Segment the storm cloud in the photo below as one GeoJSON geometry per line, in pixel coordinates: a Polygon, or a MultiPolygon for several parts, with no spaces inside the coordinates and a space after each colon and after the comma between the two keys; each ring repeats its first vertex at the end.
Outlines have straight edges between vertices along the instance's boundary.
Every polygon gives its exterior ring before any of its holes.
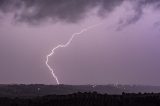
{"type": "Polygon", "coordinates": [[[147,7],[151,7],[155,10],[159,10],[160,8],[160,1],[158,0],[126,0],[124,1],[129,3],[127,4],[130,4],[132,6],[131,9],[133,11],[129,11],[130,13],[132,12],[132,14],[131,14],[124,19],[122,18],[123,19],[119,19],[119,23],[117,24],[119,24],[118,29],[119,30],[123,29],[125,26],[132,24],[138,21],[139,20],[140,20],[144,13],[143,14],[145,8],[146,9],[147,7]]]}
{"type": "Polygon", "coordinates": [[[92,29],[85,32],[79,36],[76,36],[71,45],[66,48],[57,50],[54,56],[50,57],[49,64],[52,68],[55,68],[55,73],[62,84],[99,84],[116,83],[118,82],[124,84],[141,84],[160,85],[159,71],[160,69],[160,51],[159,47],[160,43],[159,30],[160,22],[159,18],[160,0],[0,0],[0,51],[1,49],[0,58],[0,83],[36,83],[55,84],[55,80],[52,76],[45,63],[46,59],[46,55],[50,53],[53,48],[60,44],[65,44],[69,39],[73,33],[79,32],[84,28],[97,24],[104,23],[92,29]],[[124,30],[115,30],[116,28],[122,29],[124,30]]]}
{"type": "Polygon", "coordinates": [[[77,22],[84,18],[85,17],[87,12],[92,9],[96,7],[99,7],[99,13],[101,12],[112,11],[116,6],[120,5],[123,1],[124,0],[1,0],[0,3],[1,12],[6,13],[10,13],[8,12],[14,13],[14,16],[15,20],[19,21],[23,21],[31,23],[37,23],[41,22],[45,20],[61,21],[70,22],[77,22]]]}
{"type": "Polygon", "coordinates": [[[160,5],[160,1],[158,0],[0,0],[0,9],[1,13],[5,14],[6,13],[13,13],[14,17],[14,21],[15,20],[19,22],[25,22],[33,24],[37,24],[43,22],[47,20],[50,20],[55,22],[60,21],[65,22],[76,23],[80,21],[86,17],[88,12],[95,8],[98,8],[97,15],[101,16],[105,16],[105,14],[107,14],[111,12],[117,7],[121,5],[125,2],[129,2],[133,5],[134,15],[125,20],[121,19],[120,24],[130,24],[135,22],[140,19],[143,14],[143,8],[147,6],[152,5],[157,9],[159,9],[160,5]]]}

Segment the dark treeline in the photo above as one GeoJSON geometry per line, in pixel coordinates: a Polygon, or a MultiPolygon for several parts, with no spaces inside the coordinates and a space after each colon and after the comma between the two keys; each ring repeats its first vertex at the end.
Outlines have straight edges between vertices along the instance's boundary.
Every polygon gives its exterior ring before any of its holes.
{"type": "Polygon", "coordinates": [[[19,97],[14,98],[2,97],[0,99],[0,106],[160,106],[160,94],[148,93],[141,94],[141,93],[136,94],[132,93],[124,93],[121,95],[116,95],[100,94],[96,93],[98,92],[86,93],[88,92],[82,93],[79,92],[77,93],[66,95],[54,95],[42,96],[31,98],[17,98],[19,97]]]}
{"type": "Polygon", "coordinates": [[[23,84],[16,84],[10,85],[4,84],[0,84],[0,97],[33,97],[49,95],[55,94],[60,95],[65,95],[72,94],[78,92],[83,92],[81,93],[88,92],[93,92],[95,91],[99,93],[104,94],[106,93],[112,95],[119,95],[123,93],[121,92],[131,93],[135,93],[142,92],[142,93],[146,92],[151,93],[151,92],[158,93],[160,92],[160,86],[151,86],[133,85],[113,85],[115,84],[101,85],[66,85],[61,84],[59,85],[52,85],[34,84],[27,85],[23,84]]]}

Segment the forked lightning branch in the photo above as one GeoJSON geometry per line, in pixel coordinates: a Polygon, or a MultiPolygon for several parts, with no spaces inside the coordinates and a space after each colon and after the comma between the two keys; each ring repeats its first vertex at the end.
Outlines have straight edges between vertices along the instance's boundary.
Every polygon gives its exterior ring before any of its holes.
{"type": "Polygon", "coordinates": [[[67,43],[58,45],[59,46],[54,47],[51,51],[46,57],[46,63],[45,61],[46,65],[51,72],[51,73],[53,77],[56,81],[56,82],[59,86],[60,83],[58,79],[58,78],[55,73],[55,69],[51,67],[48,63],[49,62],[49,58],[54,55],[55,51],[60,48],[64,48],[70,45],[70,44],[74,38],[74,37],[83,33],[91,29],[93,29],[93,28],[98,26],[102,24],[103,23],[101,23],[91,26],[88,27],[81,30],[80,32],[74,33],[72,35],[68,41],[67,43]]]}

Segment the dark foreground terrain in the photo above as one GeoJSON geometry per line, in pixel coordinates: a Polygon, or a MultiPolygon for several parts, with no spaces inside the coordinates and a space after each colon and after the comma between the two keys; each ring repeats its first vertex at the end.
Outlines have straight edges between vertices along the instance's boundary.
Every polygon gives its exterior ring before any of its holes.
{"type": "Polygon", "coordinates": [[[29,85],[21,84],[20,85],[16,84],[11,85],[1,84],[0,87],[0,106],[160,106],[160,87],[158,86],[143,86],[131,85],[133,86],[127,85],[53,85],[33,84],[29,85]]]}
{"type": "Polygon", "coordinates": [[[0,106],[160,106],[160,94],[148,93],[140,94],[142,93],[135,94],[131,93],[133,94],[124,93],[121,95],[116,95],[98,94],[97,92],[87,93],[79,93],[81,92],[67,95],[55,95],[41,96],[30,98],[21,98],[17,97],[13,98],[5,97],[0,97],[0,106]]]}
{"type": "Polygon", "coordinates": [[[131,85],[112,85],[114,84],[106,85],[52,85],[34,84],[29,85],[21,84],[11,84],[13,85],[0,84],[0,97],[28,97],[26,98],[41,96],[52,95],[56,94],[57,95],[66,95],[75,93],[80,92],[84,93],[85,92],[92,92],[96,91],[98,93],[103,94],[107,94],[105,93],[112,95],[120,95],[123,93],[121,92],[132,93],[139,93],[139,92],[143,93],[147,92],[148,93],[159,93],[160,91],[160,87],[158,86],[149,86],[131,85]]]}

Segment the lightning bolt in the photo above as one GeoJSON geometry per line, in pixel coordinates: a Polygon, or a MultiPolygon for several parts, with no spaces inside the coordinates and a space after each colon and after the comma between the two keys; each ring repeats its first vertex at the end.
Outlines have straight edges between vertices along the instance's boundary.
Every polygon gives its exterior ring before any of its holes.
{"type": "Polygon", "coordinates": [[[53,77],[56,81],[56,82],[59,86],[60,83],[58,79],[58,78],[54,72],[55,70],[56,69],[52,69],[50,65],[48,64],[49,60],[49,56],[50,58],[53,54],[54,56],[55,51],[60,48],[64,48],[68,46],[69,46],[69,44],[73,41],[74,37],[83,33],[98,26],[104,23],[98,23],[100,24],[93,25],[83,29],[79,32],[75,33],[73,33],[69,40],[67,40],[69,41],[64,44],[60,44],[52,49],[50,53],[46,56],[46,63],[45,61],[46,65],[51,72],[53,77]]]}

